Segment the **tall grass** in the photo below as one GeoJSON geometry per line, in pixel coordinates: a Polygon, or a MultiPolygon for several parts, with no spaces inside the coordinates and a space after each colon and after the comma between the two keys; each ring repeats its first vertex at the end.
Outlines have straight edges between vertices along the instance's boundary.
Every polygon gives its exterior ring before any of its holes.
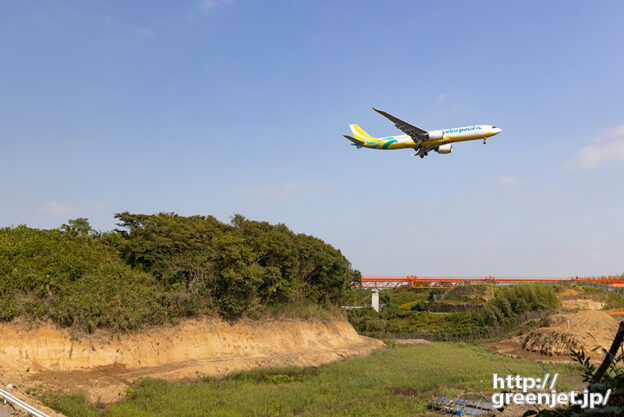
{"type": "Polygon", "coordinates": [[[525,360],[511,359],[489,353],[486,349],[465,344],[437,343],[432,345],[389,349],[371,356],[334,364],[317,369],[297,370],[264,370],[230,376],[222,380],[206,380],[190,384],[169,383],[157,380],[144,380],[138,388],[132,390],[126,399],[102,410],[91,406],[80,396],[50,396],[47,404],[70,417],[86,416],[90,417],[223,416],[386,416],[390,417],[412,415],[426,410],[428,402],[434,395],[454,396],[461,391],[478,392],[491,392],[492,373],[540,377],[546,372],[561,374],[558,389],[569,389],[578,382],[574,367],[561,365],[545,365],[545,371],[537,364],[525,360]]]}

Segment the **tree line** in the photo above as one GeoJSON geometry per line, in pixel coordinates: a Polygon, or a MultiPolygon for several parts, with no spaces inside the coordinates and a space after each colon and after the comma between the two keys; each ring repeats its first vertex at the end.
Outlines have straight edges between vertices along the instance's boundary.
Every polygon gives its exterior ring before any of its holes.
{"type": "Polygon", "coordinates": [[[312,236],[292,232],[284,225],[253,221],[236,214],[229,223],[224,223],[211,216],[181,216],[174,213],[162,213],[150,215],[125,212],[114,215],[119,224],[116,230],[104,233],[95,232],[84,218],[74,219],[54,230],[41,230],[22,226],[0,229],[0,319],[7,321],[20,317],[30,320],[49,319],[63,326],[80,328],[91,332],[100,327],[125,330],[172,321],[180,317],[204,314],[233,319],[245,316],[256,317],[266,312],[312,304],[326,307],[338,305],[348,290],[351,281],[359,281],[360,275],[338,249],[312,236]]]}

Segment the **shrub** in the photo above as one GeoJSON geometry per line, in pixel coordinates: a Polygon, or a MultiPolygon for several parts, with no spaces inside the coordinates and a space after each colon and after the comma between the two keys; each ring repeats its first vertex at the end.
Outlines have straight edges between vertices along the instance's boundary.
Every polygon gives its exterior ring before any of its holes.
{"type": "MultiPolygon", "coordinates": [[[[467,311],[457,311],[446,314],[432,314],[430,309],[434,306],[438,311],[445,302],[419,302],[412,305],[411,311],[399,308],[393,304],[388,304],[379,314],[370,309],[351,310],[348,314],[349,320],[359,332],[376,332],[380,335],[387,334],[411,334],[426,333],[442,337],[468,338],[474,335],[487,335],[489,331],[505,329],[523,317],[524,313],[539,311],[555,311],[559,305],[552,286],[537,284],[518,284],[516,285],[496,288],[495,297],[485,304],[469,304],[469,306],[480,310],[464,309],[467,311]]],[[[454,297],[471,297],[475,294],[480,295],[491,290],[491,286],[478,285],[476,290],[467,289],[456,291],[454,297]]],[[[387,299],[394,297],[388,289],[387,299]]],[[[452,303],[447,310],[452,310],[452,303]]]]}
{"type": "Polygon", "coordinates": [[[138,270],[134,270],[117,257],[114,249],[99,238],[86,238],[53,230],[40,230],[20,227],[0,229],[0,318],[7,321],[19,316],[32,320],[50,319],[63,326],[72,326],[91,331],[98,327],[105,327],[127,330],[150,324],[162,323],[172,314],[163,291],[153,277],[138,270]]]}
{"type": "Polygon", "coordinates": [[[84,218],[69,221],[58,230],[39,230],[22,226],[0,229],[0,320],[8,321],[20,316],[30,321],[50,319],[60,325],[92,331],[98,328],[128,330],[169,321],[175,318],[200,314],[218,314],[227,319],[282,310],[293,312],[300,306],[308,315],[310,304],[320,305],[329,310],[340,303],[352,280],[357,281],[360,277],[340,251],[314,237],[291,232],[286,226],[252,221],[235,215],[230,224],[224,224],[210,216],[181,216],[171,213],[152,215],[132,214],[125,212],[116,215],[122,229],[107,233],[95,233],[84,218]]]}

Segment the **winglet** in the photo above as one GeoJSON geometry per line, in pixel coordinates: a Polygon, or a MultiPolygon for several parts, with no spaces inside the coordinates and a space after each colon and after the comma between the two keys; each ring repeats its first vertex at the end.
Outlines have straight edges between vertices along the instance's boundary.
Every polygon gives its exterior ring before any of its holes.
{"type": "Polygon", "coordinates": [[[373,110],[387,118],[396,123],[394,119],[396,119],[395,117],[381,110],[374,108],[376,107],[371,107],[373,110]]]}

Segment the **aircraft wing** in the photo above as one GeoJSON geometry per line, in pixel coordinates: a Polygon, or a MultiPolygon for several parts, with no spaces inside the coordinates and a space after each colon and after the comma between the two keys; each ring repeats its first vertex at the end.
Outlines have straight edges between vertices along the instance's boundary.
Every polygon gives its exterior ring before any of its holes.
{"type": "Polygon", "coordinates": [[[373,107],[375,111],[387,118],[394,123],[396,127],[414,139],[415,142],[420,143],[427,134],[427,131],[424,130],[412,125],[397,118],[383,111],[377,109],[373,107]]]}

